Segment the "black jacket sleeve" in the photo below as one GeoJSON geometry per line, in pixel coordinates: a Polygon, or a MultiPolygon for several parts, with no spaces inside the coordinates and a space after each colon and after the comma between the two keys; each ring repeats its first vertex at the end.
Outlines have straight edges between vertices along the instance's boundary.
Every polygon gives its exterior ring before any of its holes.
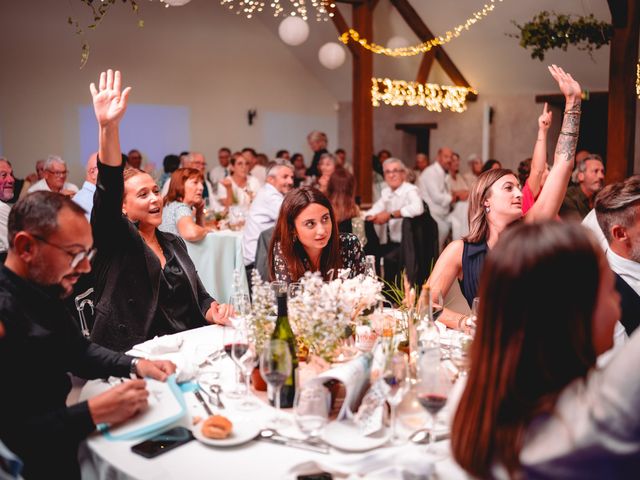
{"type": "Polygon", "coordinates": [[[122,203],[124,191],[124,181],[123,176],[124,166],[114,167],[103,164],[98,160],[98,176],[94,198],[94,204],[91,217],[91,222],[95,246],[102,252],[115,250],[128,240],[129,221],[122,213],[122,203]]]}

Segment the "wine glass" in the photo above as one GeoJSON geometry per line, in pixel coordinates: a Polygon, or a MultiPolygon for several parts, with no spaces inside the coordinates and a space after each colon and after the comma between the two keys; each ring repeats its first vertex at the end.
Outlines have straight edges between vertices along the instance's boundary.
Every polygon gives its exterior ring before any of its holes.
{"type": "Polygon", "coordinates": [[[450,359],[458,371],[456,378],[466,376],[469,368],[469,351],[473,337],[461,331],[453,331],[451,339],[450,350],[450,359]]]}
{"type": "Polygon", "coordinates": [[[244,375],[245,385],[245,395],[243,400],[238,407],[243,410],[252,410],[259,406],[251,399],[250,382],[251,374],[256,364],[256,356],[255,345],[249,341],[248,334],[244,328],[236,328],[235,335],[231,350],[231,355],[233,360],[244,375]]]}
{"type": "Polygon", "coordinates": [[[236,328],[225,326],[223,330],[223,347],[226,354],[234,362],[234,385],[232,389],[226,393],[226,396],[232,399],[237,399],[241,397],[242,393],[240,389],[240,385],[241,381],[240,377],[241,373],[240,368],[234,360],[232,353],[232,348],[235,341],[236,333],[236,328]]]}
{"type": "Polygon", "coordinates": [[[427,427],[429,441],[428,452],[433,453],[433,445],[435,442],[435,427],[438,414],[446,404],[452,385],[452,380],[447,369],[442,366],[439,363],[435,365],[431,364],[420,367],[418,382],[416,386],[417,390],[417,398],[420,404],[429,414],[429,421],[427,427]]]}
{"type": "Polygon", "coordinates": [[[288,298],[291,299],[296,297],[302,294],[303,290],[303,288],[302,284],[298,282],[295,282],[288,285],[288,298]]]}
{"type": "Polygon", "coordinates": [[[391,443],[394,444],[398,443],[398,438],[396,430],[396,410],[410,386],[408,364],[405,353],[401,352],[396,352],[387,358],[382,376],[383,380],[387,386],[386,393],[386,400],[390,407],[391,419],[390,417],[391,431],[391,443]]]}
{"type": "Polygon", "coordinates": [[[249,294],[245,293],[235,293],[230,296],[229,304],[233,307],[234,311],[234,315],[231,319],[233,325],[235,326],[239,323],[245,320],[250,313],[251,309],[251,303],[249,294]]]}
{"type": "Polygon", "coordinates": [[[376,260],[374,255],[366,255],[365,258],[365,275],[373,278],[377,278],[376,265],[376,260]]]}
{"type": "Polygon", "coordinates": [[[265,345],[260,357],[260,372],[263,378],[273,390],[274,394],[274,403],[277,411],[276,415],[272,421],[276,426],[286,426],[287,422],[280,415],[280,397],[282,387],[292,372],[292,359],[288,343],[279,339],[272,339],[265,345]]]}
{"type": "Polygon", "coordinates": [[[321,432],[328,421],[331,401],[331,397],[329,392],[322,384],[308,384],[298,390],[294,401],[295,415],[295,421],[299,429],[307,435],[307,440],[311,443],[317,443],[321,432]]]}

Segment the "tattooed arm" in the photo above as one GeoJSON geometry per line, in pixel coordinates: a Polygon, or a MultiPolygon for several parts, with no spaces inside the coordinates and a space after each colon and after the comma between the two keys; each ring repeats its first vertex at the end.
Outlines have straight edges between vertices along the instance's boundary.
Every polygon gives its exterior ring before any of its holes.
{"type": "Polygon", "coordinates": [[[531,222],[555,218],[563,201],[574,165],[580,123],[581,93],[580,85],[568,74],[559,67],[554,65],[548,68],[552,76],[557,81],[561,91],[564,95],[566,102],[562,125],[555,151],[554,162],[543,189],[535,203],[525,216],[526,222],[531,222]]]}

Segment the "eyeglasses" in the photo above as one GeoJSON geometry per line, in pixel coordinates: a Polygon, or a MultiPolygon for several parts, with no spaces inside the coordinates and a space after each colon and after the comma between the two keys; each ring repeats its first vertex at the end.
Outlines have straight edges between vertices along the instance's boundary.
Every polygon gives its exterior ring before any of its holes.
{"type": "Polygon", "coordinates": [[[383,170],[383,172],[385,175],[389,175],[398,174],[404,173],[404,170],[400,169],[393,169],[391,170],[383,170]]]}
{"type": "Polygon", "coordinates": [[[69,251],[63,247],[55,244],[48,241],[44,238],[38,235],[30,234],[35,238],[41,241],[46,244],[58,249],[62,251],[71,257],[70,267],[74,269],[79,265],[79,263],[86,259],[90,262],[95,256],[97,249],[93,248],[75,253],[69,251]]]}
{"type": "Polygon", "coordinates": [[[46,170],[48,172],[53,175],[58,176],[66,176],[68,172],[67,170],[62,171],[58,171],[46,170]]]}

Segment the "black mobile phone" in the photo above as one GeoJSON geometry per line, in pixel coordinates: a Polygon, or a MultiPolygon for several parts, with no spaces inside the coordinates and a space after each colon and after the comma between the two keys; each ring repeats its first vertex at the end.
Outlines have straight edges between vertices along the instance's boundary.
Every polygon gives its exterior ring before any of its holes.
{"type": "Polygon", "coordinates": [[[165,452],[169,451],[194,439],[193,434],[187,428],[179,426],[163,432],[151,438],[132,446],[131,451],[147,458],[153,458],[165,452]]]}
{"type": "Polygon", "coordinates": [[[297,476],[297,480],[332,480],[333,478],[331,474],[327,472],[320,472],[315,474],[299,475],[297,476]]]}

